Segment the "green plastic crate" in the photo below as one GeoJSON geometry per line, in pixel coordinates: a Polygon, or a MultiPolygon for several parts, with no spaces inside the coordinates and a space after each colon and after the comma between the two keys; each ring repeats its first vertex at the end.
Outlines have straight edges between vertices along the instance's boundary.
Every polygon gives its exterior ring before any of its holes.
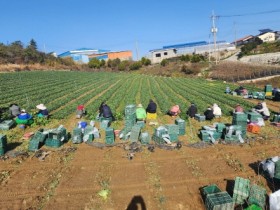
{"type": "Polygon", "coordinates": [[[100,128],[104,130],[110,126],[110,121],[108,120],[105,120],[101,121],[101,123],[100,128]]]}
{"type": "Polygon", "coordinates": [[[255,204],[259,206],[264,209],[266,201],[266,190],[263,188],[257,185],[252,185],[250,189],[249,197],[248,200],[248,204],[255,204]]]}
{"type": "Polygon", "coordinates": [[[154,134],[153,133],[152,140],[159,144],[164,144],[165,142],[163,138],[158,136],[154,134]]]}
{"type": "Polygon", "coordinates": [[[223,123],[217,123],[216,126],[216,131],[220,133],[224,133],[223,132],[226,127],[227,126],[223,123]]]}
{"type": "Polygon", "coordinates": [[[202,191],[203,199],[204,199],[208,196],[206,195],[217,193],[222,191],[218,188],[218,186],[214,184],[212,185],[207,186],[203,188],[202,187],[202,191]]]}
{"type": "MultiPolygon", "coordinates": [[[[202,141],[207,142],[211,142],[211,138],[210,135],[207,130],[201,130],[200,133],[200,137],[202,141]]],[[[213,137],[216,141],[217,140],[222,138],[222,133],[220,132],[213,131],[213,137]]]]}
{"type": "Polygon", "coordinates": [[[136,113],[136,105],[132,104],[128,105],[125,107],[125,116],[130,115],[136,113]]]}
{"type": "Polygon", "coordinates": [[[106,137],[114,137],[114,129],[112,128],[107,128],[106,127],[105,132],[106,137]]]}
{"type": "Polygon", "coordinates": [[[114,136],[106,136],[105,139],[105,143],[110,145],[114,144],[114,139],[115,141],[114,136]]]}
{"type": "Polygon", "coordinates": [[[167,129],[166,131],[165,127],[160,126],[160,127],[154,129],[154,135],[159,136],[157,137],[162,137],[163,134],[168,134],[167,129]]]}
{"type": "Polygon", "coordinates": [[[272,92],[272,89],[273,91],[272,85],[266,85],[264,91],[265,92],[272,92]]]}
{"type": "Polygon", "coordinates": [[[186,124],[185,120],[184,120],[180,118],[176,118],[175,120],[175,124],[179,126],[179,131],[181,129],[185,129],[186,125],[186,124]]]}
{"type": "Polygon", "coordinates": [[[273,122],[280,122],[280,115],[274,115],[273,120],[273,122]]]}
{"type": "Polygon", "coordinates": [[[10,130],[10,127],[11,129],[14,125],[16,123],[12,120],[5,120],[1,122],[0,125],[0,130],[10,130]]]}
{"type": "Polygon", "coordinates": [[[179,134],[177,135],[181,136],[186,134],[186,132],[185,128],[183,129],[179,129],[179,134]]]}
{"type": "Polygon", "coordinates": [[[52,139],[56,140],[63,141],[67,140],[67,133],[65,128],[64,127],[60,127],[58,128],[53,130],[49,132],[48,137],[48,139],[52,139]]]}
{"type": "Polygon", "coordinates": [[[169,134],[170,138],[170,141],[173,142],[177,142],[178,140],[178,134],[169,134]]]}
{"type": "Polygon", "coordinates": [[[244,209],[245,210],[262,210],[262,208],[257,205],[253,204],[244,209]]]}
{"type": "Polygon", "coordinates": [[[136,125],[142,128],[146,127],[145,126],[145,122],[143,121],[138,121],[137,120],[136,125]]]}
{"type": "Polygon", "coordinates": [[[136,125],[132,127],[130,138],[130,141],[135,142],[137,142],[139,139],[140,134],[141,130],[141,127],[137,125],[136,125]]]}
{"type": "Polygon", "coordinates": [[[0,148],[0,156],[1,156],[5,154],[5,148],[0,148]]]}
{"type": "Polygon", "coordinates": [[[32,139],[29,141],[28,150],[33,152],[39,150],[40,146],[41,146],[41,142],[39,140],[35,139],[32,140],[32,139]]]}
{"type": "Polygon", "coordinates": [[[0,148],[6,148],[7,144],[7,136],[5,135],[0,134],[0,148]]]}
{"type": "Polygon", "coordinates": [[[140,140],[142,144],[149,144],[151,140],[151,138],[148,132],[142,132],[140,135],[140,140]]]}
{"type": "Polygon", "coordinates": [[[248,117],[247,113],[239,112],[235,112],[234,114],[233,112],[233,116],[232,120],[237,121],[243,121],[247,122],[248,117]]]}
{"type": "Polygon", "coordinates": [[[179,126],[175,124],[169,124],[165,125],[165,127],[167,130],[168,134],[179,134],[179,126]]]}
{"type": "Polygon", "coordinates": [[[44,142],[47,136],[48,135],[43,133],[43,132],[38,131],[32,136],[31,140],[37,140],[42,143],[44,142]]]}
{"type": "Polygon", "coordinates": [[[59,148],[62,144],[62,141],[57,139],[47,138],[45,142],[45,145],[49,147],[55,148],[59,148]]]}
{"type": "Polygon", "coordinates": [[[136,120],[136,113],[128,115],[125,115],[124,119],[127,120],[132,120],[130,121],[135,120],[136,120]]]}
{"type": "Polygon", "coordinates": [[[209,194],[207,195],[205,205],[207,210],[232,210],[234,209],[234,205],[233,200],[228,193],[229,192],[216,192],[218,193],[209,194]]]}
{"type": "Polygon", "coordinates": [[[279,159],[276,163],[275,161],[275,167],[274,178],[279,179],[280,179],[280,161],[279,159]]]}
{"type": "Polygon", "coordinates": [[[195,114],[195,119],[200,122],[203,121],[207,120],[206,119],[205,115],[195,114]]]}
{"type": "Polygon", "coordinates": [[[74,128],[73,133],[72,139],[72,143],[77,144],[82,143],[83,139],[82,129],[80,128],[74,128]]]}
{"type": "Polygon", "coordinates": [[[236,177],[235,180],[233,195],[233,199],[236,205],[237,204],[244,204],[245,200],[248,198],[250,190],[250,181],[249,179],[245,179],[240,177],[236,177]]]}
{"type": "Polygon", "coordinates": [[[258,118],[262,118],[262,115],[258,113],[254,112],[248,112],[248,119],[252,122],[258,122],[258,118]]]}

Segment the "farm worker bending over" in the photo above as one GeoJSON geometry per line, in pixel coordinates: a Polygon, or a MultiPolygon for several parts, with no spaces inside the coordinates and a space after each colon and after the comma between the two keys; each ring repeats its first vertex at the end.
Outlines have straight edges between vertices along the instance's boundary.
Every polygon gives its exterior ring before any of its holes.
{"type": "Polygon", "coordinates": [[[210,105],[204,113],[206,121],[207,120],[211,120],[215,117],[213,113],[213,111],[211,107],[210,105]]]}
{"type": "Polygon", "coordinates": [[[16,117],[21,113],[20,108],[17,104],[11,104],[9,107],[9,109],[11,117],[16,117]]]}
{"type": "Polygon", "coordinates": [[[213,112],[216,118],[219,117],[221,117],[222,113],[221,109],[215,102],[213,105],[213,112]]]}
{"type": "Polygon", "coordinates": [[[107,102],[102,102],[99,108],[99,117],[109,118],[113,118],[113,116],[112,112],[110,108],[106,103],[107,102]]]}
{"type": "Polygon", "coordinates": [[[194,103],[191,103],[191,104],[186,113],[188,115],[190,116],[188,117],[194,118],[195,116],[196,113],[197,115],[197,108],[194,103]]]}
{"type": "Polygon", "coordinates": [[[78,123],[78,127],[81,128],[82,132],[83,134],[84,132],[85,127],[86,129],[87,123],[88,122],[81,121],[79,122],[78,123]]]}
{"type": "Polygon", "coordinates": [[[40,110],[37,112],[37,116],[40,117],[48,117],[49,114],[47,109],[45,105],[44,104],[40,104],[35,107],[40,110]]]}
{"type": "Polygon", "coordinates": [[[157,117],[156,111],[157,107],[156,103],[151,99],[150,99],[149,103],[146,109],[147,115],[147,119],[156,119],[157,117]]]}
{"type": "Polygon", "coordinates": [[[244,112],[244,111],[240,104],[237,104],[234,110],[234,112],[244,112]]]}
{"type": "Polygon", "coordinates": [[[145,121],[146,117],[147,117],[146,112],[142,105],[143,104],[138,104],[136,110],[136,115],[137,121],[145,121]]]}
{"type": "Polygon", "coordinates": [[[77,120],[78,119],[82,117],[85,113],[85,109],[84,105],[79,105],[77,106],[76,115],[77,120]]]}
{"type": "Polygon", "coordinates": [[[270,112],[266,104],[266,102],[262,102],[261,106],[262,104],[262,109],[256,109],[257,113],[258,112],[262,115],[264,120],[268,120],[270,117],[270,112]]]}
{"type": "Polygon", "coordinates": [[[168,112],[167,114],[173,117],[176,116],[181,113],[179,105],[176,105],[172,107],[171,108],[168,112]]]}
{"type": "Polygon", "coordinates": [[[15,120],[17,124],[22,125],[23,125],[24,128],[25,126],[26,125],[31,125],[33,122],[32,116],[29,114],[23,109],[22,109],[20,114],[17,116],[16,120],[15,120]]]}
{"type": "Polygon", "coordinates": [[[229,94],[231,91],[229,86],[227,86],[225,92],[227,94],[229,94]]]}

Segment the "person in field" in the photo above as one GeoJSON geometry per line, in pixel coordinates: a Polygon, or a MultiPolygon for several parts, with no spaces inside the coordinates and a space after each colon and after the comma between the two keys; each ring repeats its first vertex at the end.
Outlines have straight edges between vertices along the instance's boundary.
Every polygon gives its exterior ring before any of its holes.
{"type": "Polygon", "coordinates": [[[33,119],[32,116],[28,113],[27,113],[25,109],[22,109],[20,114],[17,116],[16,120],[15,120],[18,125],[21,125],[22,128],[25,128],[26,125],[31,125],[33,123],[33,119]]]}
{"type": "Polygon", "coordinates": [[[238,112],[244,112],[244,111],[240,104],[237,104],[235,107],[234,111],[235,113],[238,112]]]}
{"type": "Polygon", "coordinates": [[[186,113],[190,118],[194,118],[195,116],[196,113],[197,115],[197,108],[193,102],[192,102],[186,113]]]}
{"type": "Polygon", "coordinates": [[[45,105],[44,104],[40,104],[35,107],[40,111],[37,112],[37,116],[40,117],[48,117],[49,115],[49,113],[45,105]]]}
{"type": "Polygon", "coordinates": [[[138,104],[136,110],[136,117],[137,121],[145,121],[147,116],[146,111],[143,107],[142,104],[138,104]]]}
{"type": "Polygon", "coordinates": [[[79,119],[83,117],[83,114],[84,116],[86,112],[85,109],[84,105],[78,105],[76,111],[76,118],[79,119]]]}
{"type": "Polygon", "coordinates": [[[110,108],[106,103],[105,101],[103,102],[102,102],[99,108],[99,117],[109,118],[113,118],[113,116],[112,112],[110,108]]]}
{"type": "Polygon", "coordinates": [[[176,116],[181,113],[179,105],[174,105],[174,106],[170,108],[170,110],[166,113],[169,115],[173,117],[176,116]]]}
{"type": "Polygon", "coordinates": [[[17,106],[19,105],[14,103],[9,106],[10,116],[13,118],[18,116],[21,112],[21,110],[19,106],[17,106]]]}
{"type": "Polygon", "coordinates": [[[268,120],[270,117],[270,112],[266,104],[266,102],[262,102],[261,105],[262,105],[262,109],[256,109],[256,111],[260,113],[263,117],[264,120],[268,120]]]}
{"type": "Polygon", "coordinates": [[[155,102],[151,99],[150,99],[149,103],[146,109],[147,115],[147,119],[156,119],[157,117],[156,110],[157,112],[157,106],[155,102]]]}
{"type": "Polygon", "coordinates": [[[213,112],[216,118],[218,118],[222,116],[222,112],[220,107],[215,103],[214,103],[212,108],[213,110],[213,112]]]}
{"type": "Polygon", "coordinates": [[[207,120],[212,120],[215,116],[211,107],[212,106],[208,106],[207,110],[204,112],[205,118],[207,120]]]}

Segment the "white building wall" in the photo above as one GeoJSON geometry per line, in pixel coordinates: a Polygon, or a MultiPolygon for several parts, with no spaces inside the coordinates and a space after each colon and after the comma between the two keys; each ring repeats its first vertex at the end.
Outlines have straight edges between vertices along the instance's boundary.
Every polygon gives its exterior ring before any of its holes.
{"type": "Polygon", "coordinates": [[[268,42],[275,41],[275,33],[271,32],[270,32],[257,36],[264,42],[268,42]]]}
{"type": "Polygon", "coordinates": [[[156,50],[151,52],[151,62],[154,63],[159,63],[164,59],[172,58],[177,56],[177,52],[173,49],[168,49],[164,50],[162,49],[160,50],[156,50]]]}

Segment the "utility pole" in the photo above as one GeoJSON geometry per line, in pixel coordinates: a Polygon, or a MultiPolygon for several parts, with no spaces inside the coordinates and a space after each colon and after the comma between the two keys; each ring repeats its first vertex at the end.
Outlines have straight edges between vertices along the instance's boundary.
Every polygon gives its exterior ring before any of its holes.
{"type": "Polygon", "coordinates": [[[137,40],[135,44],[136,50],[136,56],[137,62],[139,60],[138,47],[138,45],[137,40]]]}
{"type": "Polygon", "coordinates": [[[218,17],[214,14],[214,10],[212,13],[211,20],[212,18],[212,25],[211,32],[213,35],[214,46],[215,60],[216,65],[218,61],[217,58],[218,53],[217,55],[216,42],[216,34],[218,31],[218,30],[215,24],[215,21],[218,17]]]}
{"type": "Polygon", "coordinates": [[[236,23],[234,21],[234,28],[235,40],[234,38],[235,42],[235,47],[237,47],[237,42],[236,38],[237,40],[236,31],[236,23]]]}

